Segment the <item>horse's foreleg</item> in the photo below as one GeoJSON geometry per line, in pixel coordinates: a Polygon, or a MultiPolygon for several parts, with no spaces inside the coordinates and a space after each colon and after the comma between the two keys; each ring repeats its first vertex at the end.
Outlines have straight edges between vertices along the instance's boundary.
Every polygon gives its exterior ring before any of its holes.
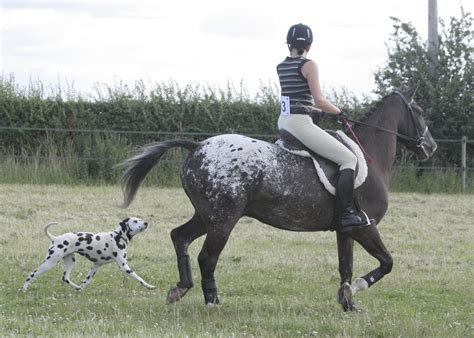
{"type": "Polygon", "coordinates": [[[341,285],[346,282],[350,283],[352,278],[353,268],[353,239],[346,234],[342,234],[338,232],[337,235],[337,242],[339,262],[339,271],[341,279],[341,285]]]}
{"type": "Polygon", "coordinates": [[[179,275],[179,281],[176,286],[170,289],[167,296],[167,302],[168,304],[176,302],[184,296],[190,288],[194,286],[191,267],[188,252],[188,247],[192,241],[206,233],[206,229],[199,215],[196,213],[191,220],[179,227],[172,230],[170,235],[174,245],[177,257],[177,264],[179,275]]]}
{"type": "Polygon", "coordinates": [[[366,289],[378,281],[385,275],[391,272],[393,264],[393,258],[385,247],[381,239],[381,237],[374,223],[367,228],[355,231],[349,234],[356,241],[371,255],[379,261],[380,265],[379,267],[373,270],[361,278],[356,279],[351,285],[351,289],[353,294],[358,291],[366,289]]]}
{"type": "Polygon", "coordinates": [[[347,287],[350,285],[352,277],[353,271],[353,239],[346,234],[338,233],[337,234],[337,241],[339,264],[339,271],[341,280],[340,287],[338,291],[338,301],[342,306],[345,311],[350,310],[354,310],[355,306],[352,296],[352,292],[346,292],[348,291],[347,287]]]}

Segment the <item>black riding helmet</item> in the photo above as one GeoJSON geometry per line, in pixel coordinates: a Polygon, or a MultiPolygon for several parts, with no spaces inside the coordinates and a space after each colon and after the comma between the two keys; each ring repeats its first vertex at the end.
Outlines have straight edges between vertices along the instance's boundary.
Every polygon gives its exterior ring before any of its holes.
{"type": "Polygon", "coordinates": [[[313,35],[310,27],[301,23],[291,26],[287,35],[287,43],[290,50],[293,48],[299,49],[303,49],[312,44],[313,40],[313,35]]]}

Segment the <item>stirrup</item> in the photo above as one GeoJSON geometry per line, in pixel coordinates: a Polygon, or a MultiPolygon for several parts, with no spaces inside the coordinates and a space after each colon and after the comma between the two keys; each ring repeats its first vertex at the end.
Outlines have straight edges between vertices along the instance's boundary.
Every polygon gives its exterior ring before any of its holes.
{"type": "Polygon", "coordinates": [[[357,218],[357,221],[351,224],[343,225],[342,222],[343,217],[341,217],[340,232],[342,233],[352,231],[352,230],[367,227],[373,223],[375,223],[375,219],[369,219],[369,218],[366,213],[362,210],[361,210],[357,212],[353,212],[347,217],[352,218],[357,218]]]}

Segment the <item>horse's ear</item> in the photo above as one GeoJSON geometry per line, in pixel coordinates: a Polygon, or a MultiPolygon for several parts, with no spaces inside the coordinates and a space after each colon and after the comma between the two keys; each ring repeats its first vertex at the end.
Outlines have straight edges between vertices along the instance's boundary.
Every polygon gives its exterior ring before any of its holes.
{"type": "Polygon", "coordinates": [[[419,84],[414,87],[404,92],[403,93],[406,99],[409,101],[413,99],[418,89],[419,85],[419,84]]]}

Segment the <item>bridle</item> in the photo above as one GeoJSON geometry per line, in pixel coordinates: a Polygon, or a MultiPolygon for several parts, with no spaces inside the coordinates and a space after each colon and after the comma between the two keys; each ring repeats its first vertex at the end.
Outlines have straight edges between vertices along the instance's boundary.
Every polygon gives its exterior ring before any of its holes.
{"type": "Polygon", "coordinates": [[[347,118],[343,122],[348,129],[354,137],[366,156],[366,157],[370,159],[370,157],[363,149],[353,130],[348,122],[365,126],[381,131],[391,134],[395,135],[400,138],[406,140],[410,142],[414,142],[417,148],[421,148],[427,157],[429,157],[429,153],[426,148],[427,144],[425,136],[428,132],[428,128],[426,125],[422,133],[421,131],[422,127],[419,125],[412,107],[413,97],[409,102],[402,93],[398,91],[395,91],[392,93],[401,97],[406,106],[413,123],[415,127],[417,137],[415,138],[375,125],[360,121],[347,118]]]}
{"type": "Polygon", "coordinates": [[[423,150],[426,152],[424,149],[424,144],[426,144],[426,140],[425,137],[428,131],[428,127],[426,125],[422,133],[421,130],[421,126],[419,126],[415,117],[415,114],[412,107],[413,99],[409,102],[402,93],[398,91],[395,91],[391,94],[395,94],[401,97],[407,108],[410,116],[415,127],[417,138],[411,137],[379,126],[367,123],[360,121],[347,118],[347,121],[356,124],[362,125],[378,130],[391,134],[395,135],[398,137],[406,140],[415,143],[417,147],[423,147],[423,150]]]}

